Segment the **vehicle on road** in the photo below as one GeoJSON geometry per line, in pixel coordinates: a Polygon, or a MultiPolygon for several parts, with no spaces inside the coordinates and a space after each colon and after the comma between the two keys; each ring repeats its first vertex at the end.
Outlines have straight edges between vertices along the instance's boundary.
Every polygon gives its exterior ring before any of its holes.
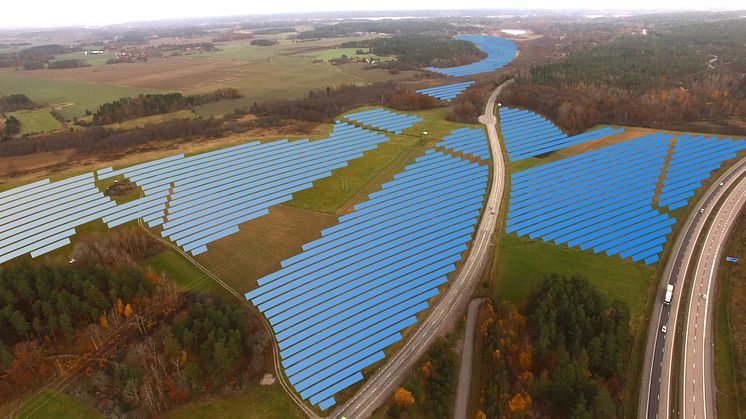
{"type": "Polygon", "coordinates": [[[664,298],[664,304],[668,305],[671,301],[672,296],[674,287],[673,284],[667,284],[666,290],[664,298]]]}
{"type": "Polygon", "coordinates": [[[494,207],[490,207],[490,212],[491,214],[495,214],[496,212],[495,208],[494,207]]]}
{"type": "Polygon", "coordinates": [[[700,214],[704,213],[705,208],[704,210],[704,208],[700,208],[699,212],[700,214]]]}
{"type": "Polygon", "coordinates": [[[666,334],[667,330],[667,326],[665,323],[661,328],[661,332],[664,334],[666,334]]]}

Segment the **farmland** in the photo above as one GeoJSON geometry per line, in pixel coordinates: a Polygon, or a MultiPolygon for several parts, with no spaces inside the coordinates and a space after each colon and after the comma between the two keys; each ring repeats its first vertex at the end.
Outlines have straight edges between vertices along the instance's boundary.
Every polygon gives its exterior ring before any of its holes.
{"type": "Polygon", "coordinates": [[[25,110],[8,113],[8,116],[12,116],[19,120],[21,124],[21,135],[35,134],[55,131],[61,129],[62,127],[59,121],[53,117],[48,109],[40,109],[38,110],[25,110]]]}

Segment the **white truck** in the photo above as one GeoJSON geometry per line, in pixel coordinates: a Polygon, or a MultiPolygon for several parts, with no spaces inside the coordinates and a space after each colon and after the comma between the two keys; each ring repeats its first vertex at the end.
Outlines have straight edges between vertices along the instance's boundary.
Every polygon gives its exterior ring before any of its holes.
{"type": "Polygon", "coordinates": [[[670,284],[667,284],[666,290],[664,298],[664,304],[670,304],[672,297],[673,293],[674,285],[670,284]]]}

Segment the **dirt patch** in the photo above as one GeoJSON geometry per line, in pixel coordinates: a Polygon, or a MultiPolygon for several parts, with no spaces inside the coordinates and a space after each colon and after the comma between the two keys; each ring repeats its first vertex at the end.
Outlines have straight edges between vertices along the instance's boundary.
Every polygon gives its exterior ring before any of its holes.
{"type": "Polygon", "coordinates": [[[79,82],[97,84],[184,91],[192,91],[220,85],[239,79],[245,76],[251,65],[245,61],[176,57],[150,59],[144,63],[125,63],[121,64],[57,70],[41,70],[18,72],[21,76],[38,79],[79,82]]]}
{"type": "Polygon", "coordinates": [[[250,221],[239,225],[239,232],[210,244],[206,253],[197,256],[197,260],[239,292],[244,293],[256,288],[258,279],[280,269],[280,261],[302,252],[301,245],[320,237],[320,231],[338,223],[335,216],[288,206],[280,205],[271,208],[268,215],[250,221]]]}

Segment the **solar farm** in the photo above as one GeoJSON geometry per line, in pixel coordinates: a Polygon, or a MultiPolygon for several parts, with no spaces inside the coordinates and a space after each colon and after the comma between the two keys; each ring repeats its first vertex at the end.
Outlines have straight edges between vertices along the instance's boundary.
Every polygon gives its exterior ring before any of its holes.
{"type": "Polygon", "coordinates": [[[563,132],[550,121],[530,111],[513,108],[501,107],[499,112],[500,116],[502,134],[506,145],[510,161],[514,162],[565,148],[570,146],[624,132],[622,128],[613,129],[608,127],[573,136],[569,136],[563,132]]]}
{"type": "Polygon", "coordinates": [[[447,68],[441,68],[429,67],[425,70],[442,74],[453,77],[467,76],[484,73],[491,72],[503,67],[509,63],[517,56],[518,50],[516,44],[511,40],[494,36],[480,35],[465,35],[456,35],[454,39],[473,43],[483,52],[487,54],[487,58],[471,64],[447,68]]]}
{"type": "Polygon", "coordinates": [[[512,177],[506,232],[530,238],[632,260],[652,264],[658,261],[676,219],[663,208],[671,210],[685,206],[705,179],[725,161],[736,156],[736,151],[746,149],[746,142],[738,140],[684,136],[677,137],[659,133],[616,144],[516,173],[512,177]]]}
{"type": "Polygon", "coordinates": [[[472,237],[485,198],[488,170],[486,166],[431,149],[369,196],[368,200],[356,205],[354,212],[339,217],[339,224],[322,231],[320,238],[303,246],[303,252],[282,262],[282,269],[258,280],[259,287],[246,295],[268,319],[275,333],[285,373],[300,396],[325,410],[336,403],[334,395],[364,378],[361,370],[384,358],[384,349],[402,339],[401,331],[416,323],[416,314],[428,309],[428,300],[438,294],[438,287],[447,282],[446,275],[454,271],[472,237]]]}
{"type": "Polygon", "coordinates": [[[458,83],[418,90],[415,92],[433,97],[437,99],[449,102],[453,100],[457,96],[470,86],[474,84],[474,81],[468,81],[466,82],[458,83]]]}
{"type": "Polygon", "coordinates": [[[482,160],[488,160],[490,157],[489,143],[484,132],[481,128],[474,129],[466,128],[463,128],[452,131],[450,135],[443,137],[442,141],[436,144],[436,146],[443,147],[454,152],[471,155],[477,157],[482,160]]]}
{"type": "Polygon", "coordinates": [[[422,121],[420,117],[390,111],[379,108],[376,109],[343,115],[345,119],[363,127],[389,132],[395,134],[401,134],[404,129],[410,128],[415,124],[422,121]]]}
{"type": "Polygon", "coordinates": [[[346,166],[350,160],[362,157],[364,152],[374,149],[380,143],[388,140],[387,136],[344,123],[337,123],[329,137],[315,141],[303,140],[291,141],[253,142],[187,157],[181,154],[116,170],[105,168],[96,173],[99,180],[122,176],[141,188],[143,197],[118,205],[96,187],[93,172],[58,182],[41,181],[0,193],[1,244],[0,264],[28,252],[35,257],[69,244],[77,226],[100,219],[110,228],[141,218],[150,227],[162,226],[161,235],[193,255],[205,253],[209,243],[239,231],[239,224],[267,214],[270,207],[291,200],[293,193],[311,187],[313,181],[330,176],[333,170],[346,166]]]}

